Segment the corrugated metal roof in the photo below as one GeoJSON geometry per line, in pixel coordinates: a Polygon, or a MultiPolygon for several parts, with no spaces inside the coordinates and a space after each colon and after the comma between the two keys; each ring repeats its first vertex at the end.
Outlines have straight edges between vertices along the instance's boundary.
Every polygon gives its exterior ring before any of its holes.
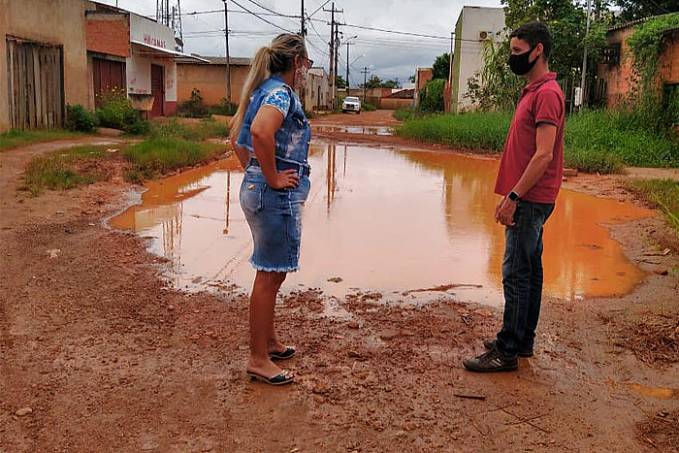
{"type": "Polygon", "coordinates": [[[658,17],[656,16],[652,16],[644,18],[643,18],[630,21],[608,28],[608,32],[611,32],[619,30],[633,26],[644,22],[648,20],[652,17],[658,17]]]}

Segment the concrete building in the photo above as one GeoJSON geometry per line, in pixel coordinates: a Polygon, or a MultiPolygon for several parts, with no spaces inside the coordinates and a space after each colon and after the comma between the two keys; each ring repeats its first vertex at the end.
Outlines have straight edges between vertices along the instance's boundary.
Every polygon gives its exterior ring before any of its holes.
{"type": "Polygon", "coordinates": [[[419,106],[420,98],[420,91],[425,87],[427,82],[433,79],[433,68],[429,67],[424,68],[420,67],[416,69],[415,80],[414,103],[415,107],[419,106]]]}
{"type": "Polygon", "coordinates": [[[330,106],[331,101],[330,96],[329,80],[324,68],[320,67],[314,67],[309,70],[304,95],[304,108],[309,112],[320,110],[327,110],[330,106]]]}
{"type": "Polygon", "coordinates": [[[450,111],[457,112],[473,109],[472,101],[467,97],[468,89],[468,80],[483,68],[483,43],[488,40],[499,42],[502,38],[502,34],[505,27],[505,14],[503,8],[480,7],[474,6],[464,6],[456,23],[455,34],[453,65],[450,82],[451,88],[450,111]]]}
{"type": "Polygon", "coordinates": [[[0,0],[0,92],[8,95],[0,97],[0,130],[55,127],[63,126],[65,106],[79,104],[89,109],[95,109],[98,94],[116,88],[125,92],[139,110],[148,111],[149,116],[170,115],[176,111],[176,58],[196,58],[177,51],[173,30],[155,21],[127,11],[88,0],[30,0],[20,1],[0,0]]]}
{"type": "MultiPolygon", "coordinates": [[[[190,59],[179,59],[177,63],[177,99],[179,103],[189,100],[194,89],[199,90],[205,105],[219,105],[226,96],[226,58],[194,55],[202,60],[190,59]]],[[[251,66],[251,58],[238,58],[230,57],[232,103],[238,104],[243,87],[251,66]]]]}
{"type": "Polygon", "coordinates": [[[86,3],[81,0],[62,0],[58,1],[38,0],[0,0],[0,132],[12,128],[32,128],[59,127],[63,124],[65,104],[81,104],[87,106],[90,101],[87,88],[89,84],[87,60],[85,15],[86,3]]]}
{"type": "MultiPolygon", "coordinates": [[[[615,107],[627,98],[631,92],[636,86],[634,74],[634,56],[626,41],[633,34],[636,26],[645,20],[639,20],[611,28],[607,34],[607,46],[603,51],[602,60],[597,69],[597,79],[593,85],[594,92],[590,94],[589,98],[608,107],[615,107]]],[[[679,88],[679,28],[665,31],[663,51],[660,55],[658,69],[658,80],[666,94],[679,88]]]]}

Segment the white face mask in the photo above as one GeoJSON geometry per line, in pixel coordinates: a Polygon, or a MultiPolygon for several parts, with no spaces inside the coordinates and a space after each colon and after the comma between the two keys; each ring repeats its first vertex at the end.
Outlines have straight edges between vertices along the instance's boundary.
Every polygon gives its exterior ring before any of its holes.
{"type": "Polygon", "coordinates": [[[295,74],[295,89],[298,90],[306,86],[306,82],[308,77],[308,68],[306,64],[303,64],[302,66],[296,69],[295,74]]]}

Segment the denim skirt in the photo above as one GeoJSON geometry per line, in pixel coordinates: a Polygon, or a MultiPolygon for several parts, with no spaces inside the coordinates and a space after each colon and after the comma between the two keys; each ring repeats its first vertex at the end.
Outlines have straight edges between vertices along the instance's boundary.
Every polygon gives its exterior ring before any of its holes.
{"type": "Polygon", "coordinates": [[[301,177],[298,188],[277,190],[268,186],[259,166],[250,166],[246,169],[240,191],[240,204],[253,237],[254,249],[250,262],[256,270],[267,272],[296,272],[299,268],[299,261],[301,241],[301,222],[302,210],[310,189],[310,179],[306,176],[301,177]]]}

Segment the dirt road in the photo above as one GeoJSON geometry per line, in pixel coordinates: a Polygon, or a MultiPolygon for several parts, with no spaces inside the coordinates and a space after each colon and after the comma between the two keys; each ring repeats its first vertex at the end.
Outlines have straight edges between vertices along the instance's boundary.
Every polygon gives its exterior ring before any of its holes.
{"type": "MultiPolygon", "coordinates": [[[[662,330],[679,319],[677,274],[659,275],[654,272],[678,267],[677,246],[660,217],[614,226],[612,233],[629,257],[650,273],[645,283],[623,298],[583,300],[575,303],[545,300],[535,358],[521,360],[519,373],[485,376],[465,373],[460,359],[481,350],[480,340],[494,333],[502,319],[499,311],[446,298],[418,309],[407,305],[380,303],[380,294],[356,294],[339,302],[350,316],[326,317],[327,298],[313,291],[291,294],[281,301],[277,316],[281,336],[298,346],[301,354],[289,364],[299,381],[290,388],[272,388],[248,382],[243,372],[247,353],[247,299],[240,291],[190,294],[172,290],[163,278],[163,260],[146,252],[142,238],[109,229],[106,219],[129,203],[128,186],[119,179],[79,189],[32,198],[15,191],[28,158],[55,148],[50,145],[38,145],[0,153],[2,200],[0,226],[0,452],[339,452],[481,452],[506,451],[595,452],[678,451],[679,367],[668,330],[662,330]],[[674,248],[664,256],[666,241],[674,248]]],[[[366,112],[360,115],[330,115],[315,124],[379,125],[395,124],[387,112],[366,112]]],[[[629,198],[620,188],[610,188],[621,198],[629,198]]]]}

